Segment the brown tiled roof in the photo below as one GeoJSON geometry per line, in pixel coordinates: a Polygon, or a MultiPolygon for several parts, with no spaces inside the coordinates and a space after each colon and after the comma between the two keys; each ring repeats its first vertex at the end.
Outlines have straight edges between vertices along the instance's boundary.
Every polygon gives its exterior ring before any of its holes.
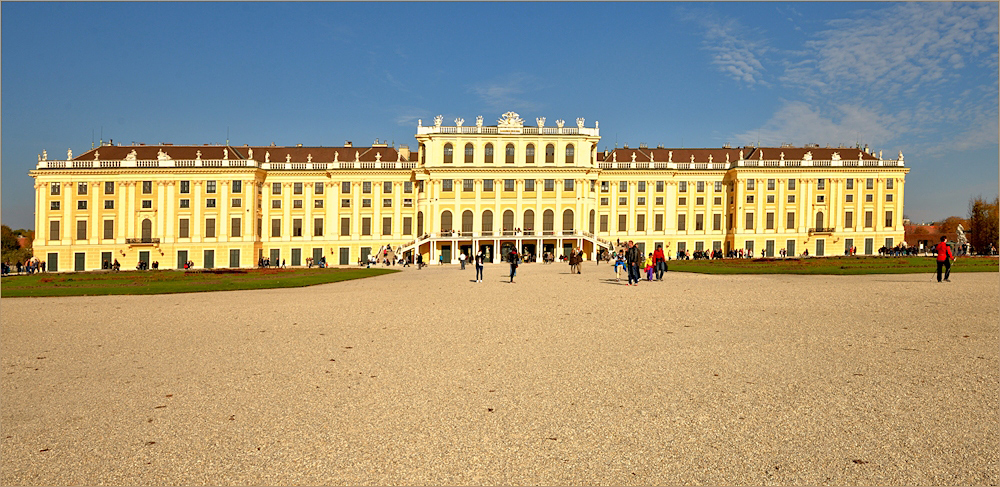
{"type": "MultiPolygon", "coordinates": [[[[360,161],[373,162],[377,160],[376,156],[380,153],[382,161],[395,162],[397,158],[397,149],[390,147],[312,147],[248,146],[196,145],[132,145],[128,146],[104,146],[92,149],[74,158],[74,160],[94,160],[96,152],[100,160],[123,160],[134,150],[138,160],[156,160],[161,150],[174,160],[192,160],[197,158],[199,151],[201,159],[223,159],[224,149],[228,149],[228,158],[232,160],[248,159],[251,148],[254,160],[263,161],[269,153],[271,162],[285,162],[288,155],[291,162],[307,162],[311,154],[313,162],[333,162],[336,153],[339,161],[354,161],[357,152],[360,161]]],[[[409,160],[404,157],[403,161],[409,160]]]]}
{"type": "Polygon", "coordinates": [[[862,160],[878,160],[877,156],[866,153],[861,149],[857,148],[818,148],[814,147],[810,148],[802,147],[762,147],[758,148],[746,148],[753,152],[744,155],[746,159],[759,159],[761,150],[763,153],[763,159],[768,160],[779,159],[782,152],[785,159],[800,160],[807,152],[811,152],[813,160],[830,160],[834,153],[838,153],[841,159],[854,160],[858,160],[858,154],[862,154],[862,160]]]}
{"type": "Polygon", "coordinates": [[[616,152],[618,162],[630,162],[632,153],[636,153],[636,162],[650,162],[650,156],[654,162],[664,162],[671,161],[677,163],[691,162],[692,154],[696,163],[707,163],[710,154],[713,162],[725,162],[727,153],[731,162],[738,161],[741,150],[745,159],[759,159],[762,153],[765,160],[779,159],[783,153],[785,159],[794,160],[801,160],[807,152],[811,152],[813,160],[830,160],[834,153],[839,153],[841,159],[857,160],[859,152],[864,160],[877,160],[878,156],[869,154],[858,148],[832,148],[778,147],[739,147],[735,148],[618,148],[608,152],[606,158],[603,152],[598,153],[598,160],[604,162],[612,161],[616,152]]]}

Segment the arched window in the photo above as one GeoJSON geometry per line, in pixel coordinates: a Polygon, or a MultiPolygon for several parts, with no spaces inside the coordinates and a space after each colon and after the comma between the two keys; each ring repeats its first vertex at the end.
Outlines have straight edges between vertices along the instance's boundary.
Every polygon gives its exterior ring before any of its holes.
{"type": "Polygon", "coordinates": [[[473,212],[470,210],[464,210],[462,217],[462,232],[473,232],[473,212]]]}
{"type": "Polygon", "coordinates": [[[444,158],[443,163],[453,163],[453,147],[451,143],[446,143],[444,147],[444,158]]]}
{"type": "Polygon", "coordinates": [[[567,144],[565,151],[565,161],[568,165],[574,163],[574,146],[571,144],[567,144]]]}
{"type": "Polygon", "coordinates": [[[474,146],[470,143],[465,144],[465,163],[472,163],[474,155],[474,146]]]}
{"type": "Polygon", "coordinates": [[[554,212],[550,209],[548,209],[543,212],[543,235],[552,235],[554,232],[554,212]]]}
{"type": "Polygon", "coordinates": [[[563,233],[571,233],[575,230],[574,227],[574,212],[570,209],[566,209],[563,214],[563,233]]]}
{"type": "Polygon", "coordinates": [[[515,148],[513,144],[507,143],[505,151],[505,162],[508,164],[513,164],[515,156],[515,148]]]}
{"type": "Polygon", "coordinates": [[[590,212],[589,221],[589,232],[592,234],[596,233],[595,232],[595,222],[596,214],[595,210],[592,209],[590,212]]]}
{"type": "Polygon", "coordinates": [[[824,227],[824,213],[822,212],[818,212],[816,216],[816,226],[817,230],[825,228],[824,227]]]}
{"type": "Polygon", "coordinates": [[[514,212],[508,209],[508,210],[504,211],[503,216],[503,229],[506,233],[514,230],[514,212]]]}
{"type": "Polygon", "coordinates": [[[554,145],[548,143],[545,150],[545,163],[554,163],[554,156],[555,152],[554,145]]]}
{"type": "Polygon", "coordinates": [[[531,164],[535,162],[535,148],[533,144],[528,144],[525,150],[525,162],[531,164]]]}
{"type": "Polygon", "coordinates": [[[152,223],[150,219],[147,218],[142,221],[141,228],[141,237],[143,241],[147,242],[151,240],[152,236],[152,223]]]}
{"type": "Polygon", "coordinates": [[[534,230],[534,213],[532,209],[527,209],[524,214],[524,229],[526,235],[532,235],[534,230]]]}
{"type": "Polygon", "coordinates": [[[482,217],[482,229],[483,235],[492,235],[493,229],[493,212],[490,210],[484,210],[482,217]]]}
{"type": "Polygon", "coordinates": [[[494,149],[492,143],[487,143],[485,147],[484,155],[485,163],[494,163],[494,149]]]}
{"type": "Polygon", "coordinates": [[[448,210],[444,210],[441,215],[441,232],[443,233],[452,231],[452,213],[448,210]]]}
{"type": "Polygon", "coordinates": [[[417,235],[421,237],[424,233],[424,216],[422,212],[418,212],[417,217],[417,235]]]}

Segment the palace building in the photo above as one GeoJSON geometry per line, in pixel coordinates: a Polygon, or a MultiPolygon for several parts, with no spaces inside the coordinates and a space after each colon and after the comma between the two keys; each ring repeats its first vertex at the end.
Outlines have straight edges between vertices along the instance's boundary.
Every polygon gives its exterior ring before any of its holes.
{"type": "Polygon", "coordinates": [[[745,249],[765,255],[840,255],[853,246],[861,256],[903,241],[904,158],[886,159],[866,148],[793,147],[649,148],[643,145],[599,152],[599,124],[587,128],[582,117],[571,127],[560,120],[550,127],[541,117],[530,127],[515,113],[507,112],[493,125],[484,125],[481,115],[472,126],[460,119],[445,127],[439,115],[430,127],[418,122],[415,151],[378,142],[367,147],[304,147],[203,145],[102,145],[75,157],[70,150],[64,160],[50,160],[43,151],[35,170],[36,206],[35,254],[51,271],[92,270],[117,259],[124,268],[133,268],[141,261],[158,261],[161,268],[181,268],[190,260],[196,268],[255,267],[262,256],[296,267],[325,258],[329,265],[351,265],[386,246],[403,255],[422,254],[427,263],[456,262],[459,253],[483,250],[495,262],[511,248],[535,257],[549,251],[558,256],[580,246],[588,258],[620,241],[635,240],[647,254],[660,244],[669,256],[681,251],[745,249]]]}

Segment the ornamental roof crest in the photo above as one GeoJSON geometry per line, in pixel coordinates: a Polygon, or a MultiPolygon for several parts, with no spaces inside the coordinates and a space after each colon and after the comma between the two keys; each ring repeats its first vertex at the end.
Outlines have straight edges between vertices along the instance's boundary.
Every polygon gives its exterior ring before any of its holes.
{"type": "Polygon", "coordinates": [[[510,111],[503,114],[501,119],[498,120],[498,127],[513,128],[518,128],[523,127],[524,121],[525,120],[521,119],[517,113],[510,111]]]}

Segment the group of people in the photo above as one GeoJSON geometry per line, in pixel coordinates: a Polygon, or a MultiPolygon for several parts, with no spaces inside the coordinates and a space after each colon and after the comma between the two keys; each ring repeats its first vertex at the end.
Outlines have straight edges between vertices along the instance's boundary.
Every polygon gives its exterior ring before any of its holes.
{"type": "Polygon", "coordinates": [[[121,266],[117,259],[113,259],[115,260],[112,262],[108,260],[102,260],[102,269],[105,270],[120,271],[121,266]]]}
{"type": "Polygon", "coordinates": [[[33,258],[24,262],[18,261],[13,265],[8,261],[3,262],[0,266],[0,272],[4,275],[10,275],[14,270],[18,276],[23,273],[29,274],[33,274],[37,272],[45,272],[46,263],[33,258]]]}
{"type": "MultiPolygon", "coordinates": [[[[285,268],[285,260],[283,259],[280,260],[276,258],[272,264],[270,257],[259,257],[258,262],[258,268],[272,268],[270,267],[278,268],[285,268]]],[[[193,268],[193,262],[192,265],[193,268]]]]}
{"type": "Polygon", "coordinates": [[[627,286],[637,286],[642,277],[642,273],[645,272],[646,280],[652,282],[655,275],[655,280],[662,281],[663,275],[668,269],[667,260],[661,246],[657,246],[656,250],[644,257],[638,245],[630,240],[624,246],[625,248],[619,251],[615,259],[614,269],[616,276],[616,281],[620,281],[620,273],[624,270],[627,274],[627,286]]]}

